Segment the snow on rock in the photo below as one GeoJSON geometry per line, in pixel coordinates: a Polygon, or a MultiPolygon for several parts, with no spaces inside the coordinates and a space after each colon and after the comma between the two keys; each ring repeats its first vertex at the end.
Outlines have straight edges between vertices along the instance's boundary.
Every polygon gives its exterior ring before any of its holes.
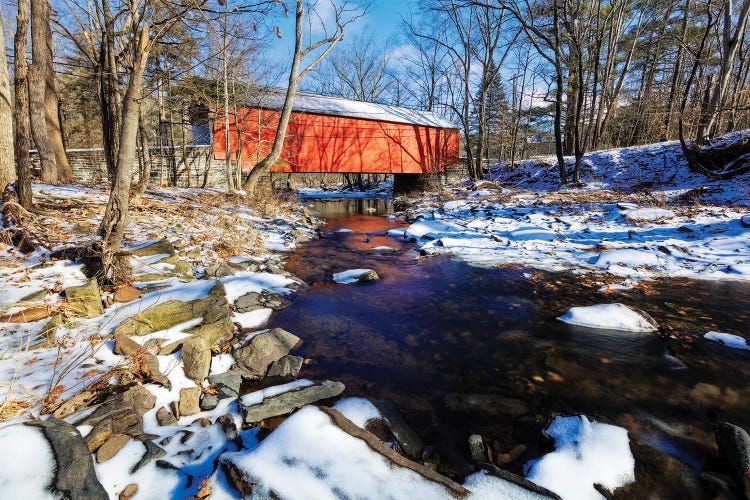
{"type": "Polygon", "coordinates": [[[571,308],[563,315],[556,319],[571,325],[598,329],[634,332],[652,332],[659,329],[652,320],[622,304],[616,303],[571,308]]]}
{"type": "Polygon", "coordinates": [[[259,327],[265,324],[268,320],[273,312],[273,309],[267,308],[263,308],[241,313],[234,313],[232,317],[232,321],[239,324],[242,329],[250,329],[259,327]]]}
{"type": "Polygon", "coordinates": [[[300,379],[286,384],[273,386],[257,391],[243,395],[238,401],[241,407],[248,407],[260,404],[266,399],[283,393],[288,392],[306,387],[312,386],[313,382],[306,379],[300,379]]]}
{"type": "Polygon", "coordinates": [[[50,492],[55,477],[56,465],[51,447],[39,428],[30,427],[22,424],[15,424],[0,428],[0,460],[0,493],[4,498],[27,499],[55,499],[59,497],[50,492]]]}
{"type": "Polygon", "coordinates": [[[373,269],[354,269],[332,274],[334,282],[341,284],[349,284],[358,282],[367,277],[367,281],[374,279],[377,279],[377,275],[373,269]],[[373,277],[368,277],[373,275],[373,277]]]}
{"type": "Polygon", "coordinates": [[[382,418],[381,412],[369,400],[362,398],[351,397],[342,399],[335,404],[332,408],[337,410],[359,427],[364,428],[370,420],[376,420],[382,418]]]}
{"type": "Polygon", "coordinates": [[[746,215],[743,215],[740,220],[740,222],[743,227],[750,228],[750,214],[746,215]]]}
{"type": "Polygon", "coordinates": [[[289,293],[289,286],[293,284],[294,280],[286,276],[264,272],[255,272],[243,271],[220,279],[226,290],[227,301],[232,304],[241,296],[251,292],[260,292],[264,290],[283,295],[289,293]]]}
{"type": "Polygon", "coordinates": [[[744,338],[737,335],[719,332],[714,332],[712,331],[704,334],[704,338],[718,342],[728,347],[744,350],[750,350],[750,346],[744,338]]]}
{"type": "Polygon", "coordinates": [[[407,228],[406,232],[406,236],[413,237],[425,237],[428,235],[434,235],[431,239],[435,239],[439,237],[438,235],[461,233],[466,230],[466,228],[457,224],[437,219],[424,219],[416,222],[407,228]]]}
{"type": "Polygon", "coordinates": [[[271,497],[271,491],[277,496],[288,500],[348,498],[380,498],[386,490],[391,498],[446,498],[447,494],[442,486],[426,480],[416,472],[405,468],[395,467],[381,455],[372,451],[365,442],[350,435],[332,423],[331,418],[316,407],[309,406],[300,410],[287,419],[254,450],[248,453],[225,454],[221,461],[230,461],[232,466],[241,472],[246,481],[253,484],[253,496],[259,498],[271,497]]]}
{"type": "MultiPolygon", "coordinates": [[[[555,498],[553,496],[536,492],[522,486],[487,473],[489,472],[482,470],[466,477],[463,486],[468,489],[471,493],[468,498],[472,500],[535,500],[555,498]]],[[[524,480],[521,477],[516,479],[524,480]]]]}
{"type": "Polygon", "coordinates": [[[591,422],[586,416],[556,417],[545,431],[547,435],[555,440],[556,450],[527,465],[527,479],[555,492],[566,500],[604,499],[594,487],[597,483],[610,491],[635,481],[635,461],[630,449],[627,429],[603,423],[591,422]]]}
{"type": "Polygon", "coordinates": [[[624,211],[625,218],[634,221],[656,221],[671,218],[675,216],[675,212],[671,210],[656,208],[638,208],[636,209],[628,210],[624,211]]]}

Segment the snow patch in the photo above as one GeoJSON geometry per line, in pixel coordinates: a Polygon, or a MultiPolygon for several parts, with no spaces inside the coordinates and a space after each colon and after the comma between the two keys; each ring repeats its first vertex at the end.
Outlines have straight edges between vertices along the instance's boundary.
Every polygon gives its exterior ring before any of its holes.
{"type": "Polygon", "coordinates": [[[571,308],[563,315],[556,319],[571,325],[608,330],[614,330],[630,332],[652,332],[657,330],[656,326],[641,314],[622,304],[616,303],[571,308]]]}
{"type": "Polygon", "coordinates": [[[342,399],[335,404],[332,408],[337,410],[356,425],[361,428],[364,428],[370,420],[376,420],[383,417],[380,412],[368,399],[351,397],[342,399]]]}
{"type": "Polygon", "coordinates": [[[703,337],[709,340],[718,342],[728,347],[744,350],[750,350],[750,346],[744,338],[737,335],[719,332],[712,332],[705,333],[703,337]]]}
{"type": "Polygon", "coordinates": [[[48,442],[39,428],[32,427],[21,424],[15,424],[0,428],[0,464],[0,491],[4,498],[44,500],[59,498],[48,490],[55,478],[56,464],[52,450],[48,442]]]}
{"type": "Polygon", "coordinates": [[[372,451],[365,442],[350,435],[338,428],[325,413],[313,406],[306,406],[286,420],[253,451],[224,455],[224,460],[230,460],[254,483],[252,495],[262,498],[270,497],[271,492],[282,499],[293,500],[348,498],[382,498],[387,491],[388,498],[421,498],[440,499],[449,497],[443,487],[426,480],[419,474],[406,468],[394,467],[381,455],[372,451]]]}
{"type": "Polygon", "coordinates": [[[635,481],[635,461],[630,449],[627,430],[616,426],[590,421],[587,416],[556,417],[544,432],[556,442],[556,450],[527,465],[527,479],[555,492],[566,500],[599,500],[604,498],[594,487],[595,482],[610,491],[635,481]]]}
{"type": "Polygon", "coordinates": [[[349,284],[357,282],[361,276],[371,271],[371,269],[354,269],[332,274],[334,282],[341,284],[349,284]]]}

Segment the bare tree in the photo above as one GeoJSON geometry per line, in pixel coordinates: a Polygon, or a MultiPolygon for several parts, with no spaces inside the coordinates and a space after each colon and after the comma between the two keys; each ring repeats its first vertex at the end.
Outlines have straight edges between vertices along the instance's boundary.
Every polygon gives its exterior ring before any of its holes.
{"type": "Polygon", "coordinates": [[[331,4],[334,14],[334,27],[325,27],[323,37],[307,44],[303,44],[304,28],[304,23],[306,19],[310,26],[313,22],[313,16],[317,15],[318,21],[323,22],[319,15],[315,14],[314,7],[308,14],[306,18],[303,0],[297,0],[295,12],[295,43],[285,100],[280,115],[274,141],[270,152],[254,166],[243,185],[243,189],[251,195],[255,197],[258,182],[262,176],[267,175],[271,168],[280,158],[288,126],[292,113],[294,100],[300,80],[319,64],[344,37],[344,28],[364,14],[366,7],[357,7],[347,2],[337,5],[331,4]],[[304,58],[312,54],[313,59],[301,69],[304,58]]]}
{"type": "Polygon", "coordinates": [[[724,0],[723,9],[723,20],[721,44],[721,62],[715,84],[710,92],[710,97],[700,117],[697,133],[697,139],[700,143],[713,136],[716,130],[716,126],[724,104],[737,57],[738,52],[747,33],[748,21],[750,17],[750,0],[744,0],[741,4],[735,21],[733,0],[724,0]]]}
{"type": "Polygon", "coordinates": [[[380,101],[394,88],[396,83],[389,71],[391,44],[387,43],[381,47],[377,45],[374,36],[370,34],[365,36],[356,36],[349,42],[349,46],[345,50],[333,51],[326,59],[311,75],[318,85],[322,92],[356,100],[373,102],[380,101]]]}
{"type": "Polygon", "coordinates": [[[560,27],[561,15],[560,0],[552,0],[551,23],[541,20],[528,0],[499,0],[500,6],[510,12],[520,24],[529,40],[542,58],[548,61],[554,69],[555,90],[554,109],[554,127],[555,147],[560,179],[562,184],[567,184],[568,180],[565,164],[564,155],[562,116],[562,111],[565,90],[564,83],[565,78],[563,62],[563,44],[560,27]]]}
{"type": "MultiPolygon", "coordinates": [[[[115,46],[121,45],[126,48],[128,81],[122,98],[122,111],[119,123],[109,128],[119,130],[117,152],[109,199],[99,229],[101,240],[100,252],[104,279],[113,282],[122,281],[129,273],[129,267],[125,258],[119,251],[127,220],[132,168],[136,161],[136,153],[139,124],[139,114],[146,63],[155,43],[177,22],[183,18],[196,5],[179,3],[161,5],[162,9],[156,9],[153,0],[143,0],[139,2],[132,1],[123,5],[117,15],[106,14],[101,21],[105,34],[100,39],[99,53],[113,52],[115,46]],[[114,23],[117,18],[123,20],[118,24],[114,23]]],[[[104,6],[110,0],[101,0],[100,12],[107,10],[104,6]]]]}
{"type": "Polygon", "coordinates": [[[427,111],[436,111],[440,104],[444,103],[446,99],[446,73],[447,69],[448,53],[443,44],[436,41],[440,36],[433,38],[422,37],[418,34],[427,32],[427,22],[423,26],[417,25],[413,20],[408,23],[404,23],[406,39],[408,43],[408,51],[400,56],[403,60],[400,78],[406,80],[405,90],[418,107],[427,111]]]}

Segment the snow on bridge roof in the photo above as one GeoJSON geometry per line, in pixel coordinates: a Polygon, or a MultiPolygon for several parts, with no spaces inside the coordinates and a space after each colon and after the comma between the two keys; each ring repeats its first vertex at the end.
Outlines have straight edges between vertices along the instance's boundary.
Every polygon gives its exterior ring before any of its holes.
{"type": "MultiPolygon", "coordinates": [[[[355,118],[433,127],[454,129],[458,127],[451,121],[434,112],[416,110],[400,107],[303,92],[298,92],[295,97],[293,111],[299,112],[355,118]]],[[[264,89],[259,95],[248,100],[249,104],[268,109],[281,109],[286,95],[286,89],[264,89]]]]}

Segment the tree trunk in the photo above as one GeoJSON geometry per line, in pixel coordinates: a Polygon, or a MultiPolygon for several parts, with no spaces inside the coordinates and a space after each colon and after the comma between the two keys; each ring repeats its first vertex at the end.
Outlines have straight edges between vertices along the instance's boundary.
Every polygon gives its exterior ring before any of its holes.
{"type": "Polygon", "coordinates": [[[110,2],[103,0],[102,5],[103,24],[102,29],[102,37],[97,68],[98,89],[102,123],[103,145],[108,172],[108,176],[111,182],[115,175],[117,158],[119,152],[120,126],[122,122],[122,102],[118,80],[117,70],[118,66],[115,51],[115,33],[114,22],[110,8],[110,2]]]}
{"type": "MultiPolygon", "coordinates": [[[[678,95],[678,87],[682,78],[682,64],[683,54],[688,28],[688,19],[690,11],[690,0],[686,0],[683,15],[681,22],[681,33],[679,42],[677,46],[677,53],[675,57],[675,61],[672,78],[670,92],[670,96],[674,96],[678,95]]],[[[671,124],[674,112],[674,108],[675,98],[669,98],[667,104],[667,110],[664,123],[664,131],[663,140],[669,141],[671,124]]]]}
{"type": "Polygon", "coordinates": [[[115,173],[111,185],[110,196],[100,228],[102,264],[105,279],[114,283],[127,278],[129,270],[126,260],[118,254],[126,225],[129,205],[129,192],[131,180],[131,171],[136,159],[136,147],[139,122],[139,102],[142,94],[143,76],[148,55],[149,37],[149,26],[145,23],[140,32],[134,52],[133,67],[123,101],[122,122],[120,129],[119,145],[115,173]]]}
{"type": "Polygon", "coordinates": [[[46,116],[46,87],[47,75],[52,72],[51,59],[48,55],[49,49],[47,42],[47,29],[50,17],[49,11],[50,7],[47,0],[31,0],[31,20],[32,62],[28,74],[30,105],[30,115],[33,138],[41,160],[41,182],[54,183],[58,181],[58,176],[55,151],[49,134],[46,116]]]}
{"type": "Polygon", "coordinates": [[[148,139],[146,134],[145,119],[143,112],[142,106],[139,105],[138,118],[138,134],[140,139],[141,161],[139,175],[139,179],[133,190],[133,203],[138,204],[140,203],[150,180],[151,172],[151,162],[148,139]]]}
{"type": "Polygon", "coordinates": [[[14,105],[14,135],[16,170],[18,178],[16,189],[20,203],[25,209],[31,209],[33,205],[31,182],[32,177],[29,154],[31,142],[31,135],[29,119],[28,65],[25,55],[26,51],[29,17],[29,0],[18,0],[16,31],[14,39],[14,83],[15,96],[14,105]]]}
{"type": "Polygon", "coordinates": [[[227,190],[230,191],[233,189],[233,178],[232,174],[230,150],[231,146],[230,137],[229,98],[228,77],[228,60],[227,37],[227,31],[228,27],[227,22],[228,2],[225,3],[223,32],[222,59],[223,80],[224,118],[224,135],[225,157],[225,171],[227,183],[227,190]]]}
{"type": "Polygon", "coordinates": [[[62,128],[60,118],[59,97],[56,90],[55,77],[53,64],[52,37],[49,0],[32,0],[45,4],[38,9],[45,17],[43,27],[35,31],[32,25],[32,36],[43,30],[43,41],[39,48],[43,50],[38,56],[44,59],[42,66],[44,73],[44,95],[45,102],[44,109],[46,128],[50,145],[54,151],[58,182],[69,183],[74,180],[71,168],[66,155],[65,144],[62,134],[62,128]]]}
{"type": "MultiPolygon", "coordinates": [[[[0,66],[0,188],[4,189],[7,184],[16,178],[16,174],[14,166],[13,123],[13,114],[11,106],[11,96],[7,65],[4,60],[0,66]]],[[[0,14],[0,54],[5,54],[5,42],[3,30],[3,20],[0,14]]]]}
{"type": "Polygon", "coordinates": [[[553,0],[554,57],[556,77],[556,90],[555,107],[554,126],[555,146],[560,180],[563,185],[567,184],[567,174],[565,164],[563,148],[562,119],[562,107],[564,91],[564,78],[561,59],[561,51],[559,31],[559,17],[558,0],[553,0]]]}

